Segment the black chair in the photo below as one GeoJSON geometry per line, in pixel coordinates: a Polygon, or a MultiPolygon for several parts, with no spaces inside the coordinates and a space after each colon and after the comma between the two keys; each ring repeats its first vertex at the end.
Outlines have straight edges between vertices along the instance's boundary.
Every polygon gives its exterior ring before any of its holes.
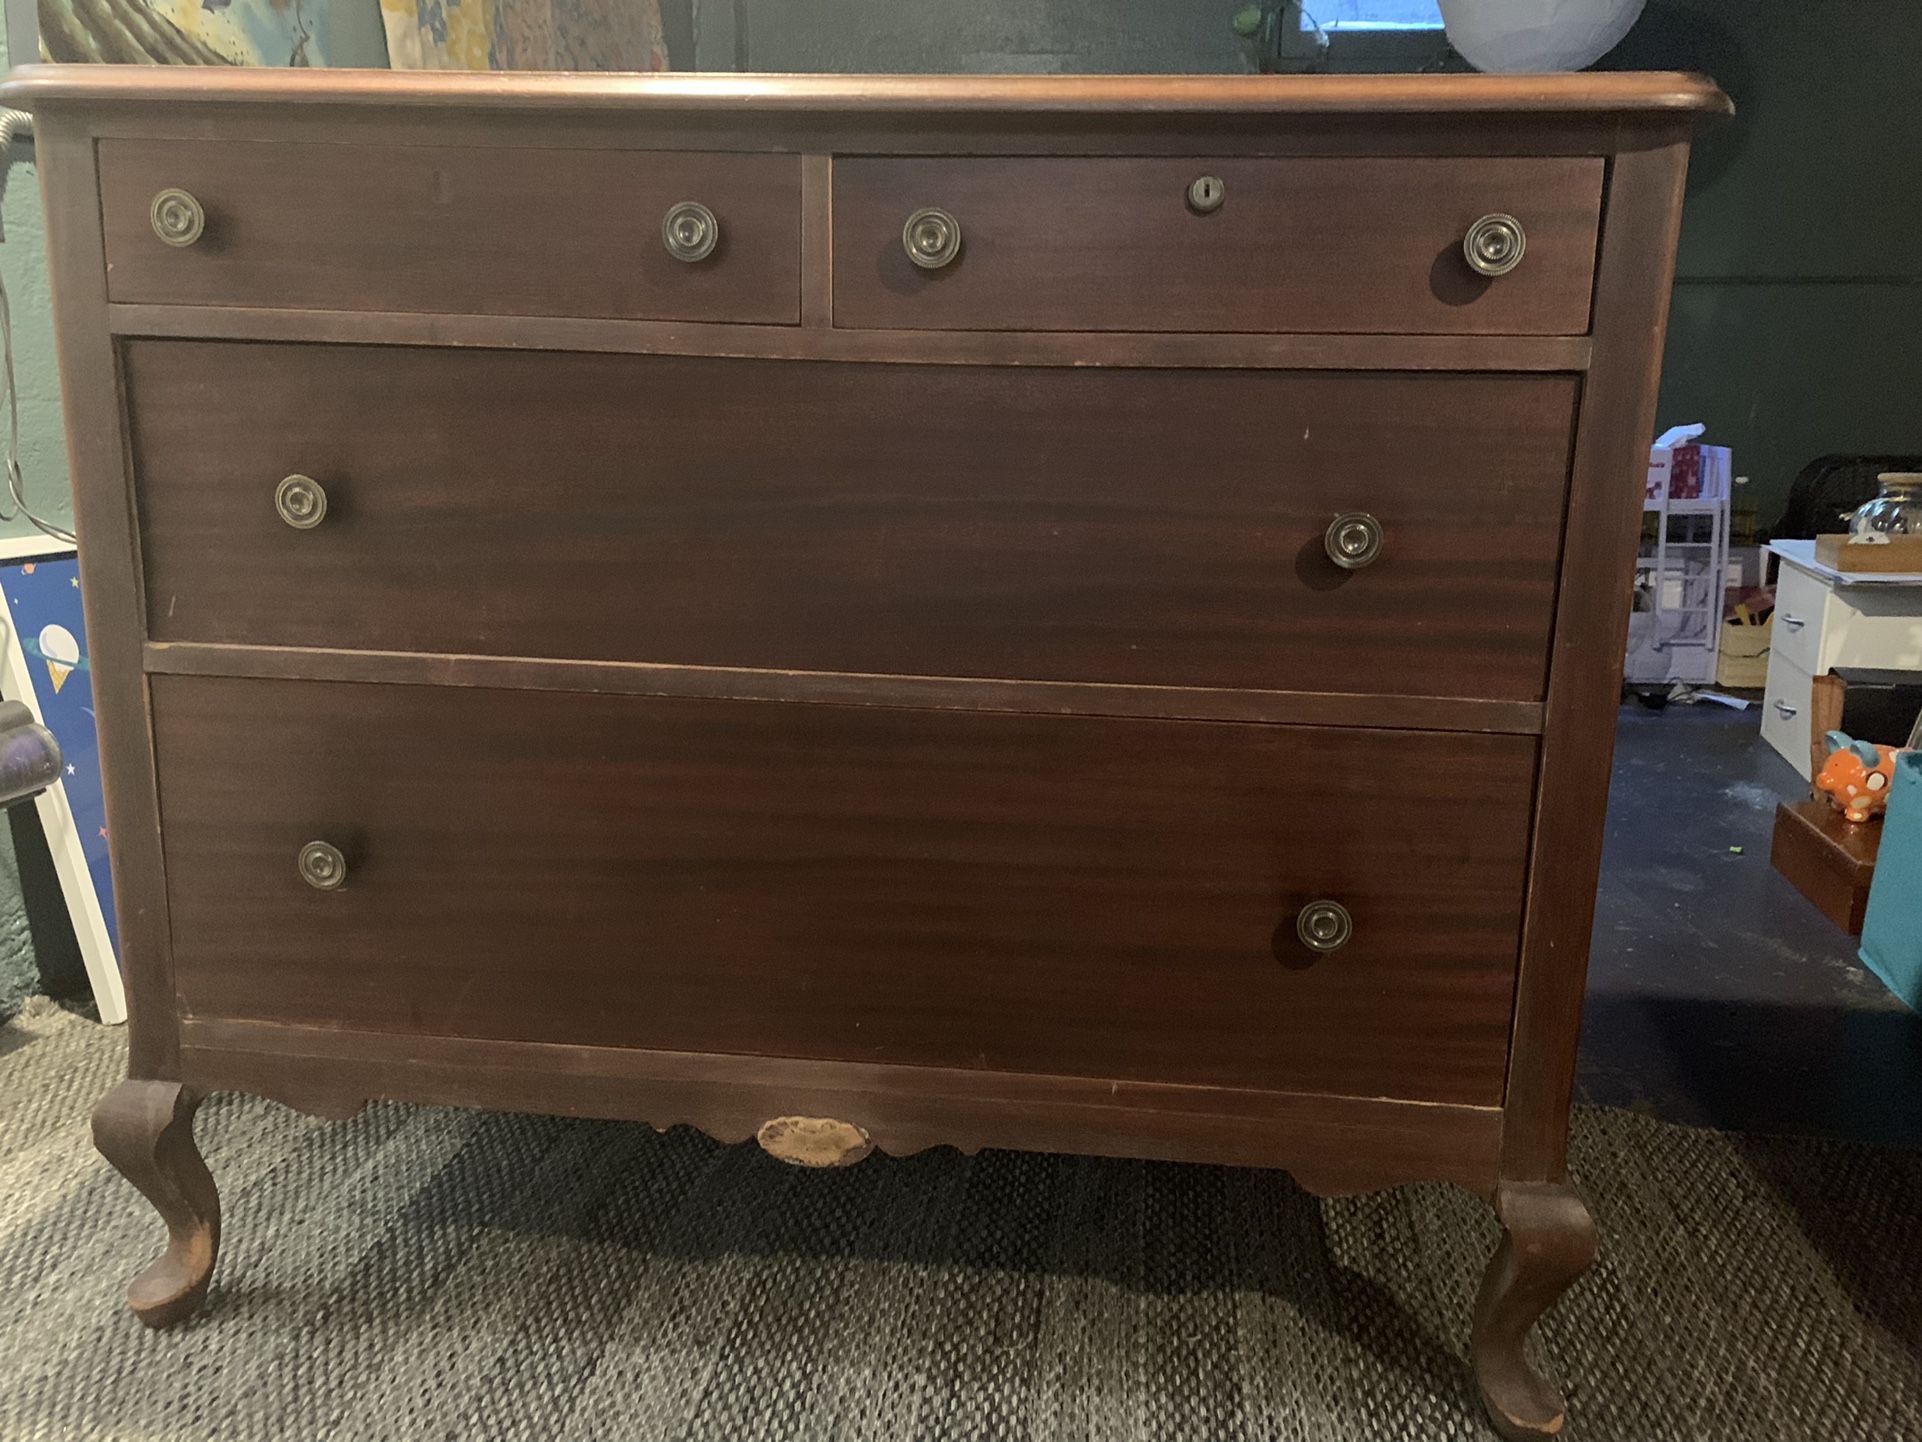
{"type": "Polygon", "coordinates": [[[1773,532],[1774,539],[1803,538],[1846,532],[1851,513],[1879,492],[1877,476],[1884,471],[1922,471],[1922,456],[1910,455],[1827,455],[1816,458],[1804,466],[1793,481],[1784,515],[1773,532]]]}

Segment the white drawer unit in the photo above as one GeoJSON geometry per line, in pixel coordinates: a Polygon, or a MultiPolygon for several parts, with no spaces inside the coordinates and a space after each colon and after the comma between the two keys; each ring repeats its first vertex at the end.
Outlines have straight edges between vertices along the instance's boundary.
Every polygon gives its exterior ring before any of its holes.
{"type": "Polygon", "coordinates": [[[1762,736],[1806,778],[1810,775],[1810,712],[1812,678],[1839,666],[1922,671],[1922,574],[1845,574],[1815,561],[1813,540],[1784,540],[1769,547],[1780,559],[1772,644],[1762,720],[1762,736]]]}

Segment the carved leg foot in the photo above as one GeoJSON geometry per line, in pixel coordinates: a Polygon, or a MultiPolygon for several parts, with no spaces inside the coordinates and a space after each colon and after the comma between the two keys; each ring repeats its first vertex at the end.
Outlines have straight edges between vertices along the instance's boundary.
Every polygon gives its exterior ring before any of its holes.
{"type": "Polygon", "coordinates": [[[1577,1192],[1567,1184],[1504,1183],[1498,1188],[1494,1207],[1506,1233],[1485,1275],[1475,1307],[1472,1337],[1473,1363],[1481,1394],[1496,1431],[1512,1442],[1554,1437],[1563,1429],[1566,1407],[1561,1395],[1524,1357],[1524,1339],[1540,1317],[1595,1260],[1598,1244],[1594,1221],[1577,1192]]]}
{"type": "Polygon", "coordinates": [[[129,1306],[150,1327],[166,1327],[189,1317],[203,1302],[217,1254],[220,1222],[217,1189],[194,1142],[190,1125],[199,1097],[176,1082],[128,1079],[107,1095],[92,1113],[94,1144],[102,1155],[149,1199],[169,1228],[167,1250],[138,1276],[128,1291],[129,1306]]]}

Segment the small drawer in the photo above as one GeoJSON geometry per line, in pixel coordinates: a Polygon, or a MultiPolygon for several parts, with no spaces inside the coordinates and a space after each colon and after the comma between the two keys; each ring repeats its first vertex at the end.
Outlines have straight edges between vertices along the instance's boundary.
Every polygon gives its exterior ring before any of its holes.
{"type": "Polygon", "coordinates": [[[1761,720],[1761,732],[1764,740],[1790,762],[1805,780],[1812,774],[1811,745],[1812,678],[1810,672],[1795,663],[1778,646],[1771,654],[1761,720]]]}
{"type": "Polygon", "coordinates": [[[100,181],[111,301],[304,309],[637,318],[794,324],[799,316],[799,159],[778,155],[223,141],[196,142],[109,140],[99,143],[100,181]]]}
{"type": "Polygon", "coordinates": [[[413,1034],[858,1061],[1497,1105],[1502,1100],[1536,752],[1532,738],[435,688],[154,676],[152,701],[178,996],[185,1014],[413,1034]]]}
{"type": "Polygon", "coordinates": [[[1806,674],[1812,674],[1819,663],[1826,613],[1831,597],[1830,588],[1818,578],[1796,567],[1783,564],[1778,574],[1771,651],[1772,656],[1782,658],[1806,674]]]}
{"type": "Polygon", "coordinates": [[[124,350],[151,633],[158,640],[490,654],[807,670],[1537,701],[1544,687],[1576,391],[1570,376],[1317,374],[823,363],[465,350],[135,340],[124,350]]]}
{"type": "Polygon", "coordinates": [[[833,202],[835,321],[849,327],[1009,330],[1574,334],[1588,331],[1604,166],[1601,158],[1423,157],[1243,159],[851,158],[835,162],[833,202]],[[1480,273],[1464,251],[1473,234],[1476,245],[1480,273]]]}

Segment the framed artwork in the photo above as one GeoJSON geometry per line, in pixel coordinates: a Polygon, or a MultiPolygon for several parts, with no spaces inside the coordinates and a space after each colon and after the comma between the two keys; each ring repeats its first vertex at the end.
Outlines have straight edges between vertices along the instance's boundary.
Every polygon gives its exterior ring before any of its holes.
{"type": "Polygon", "coordinates": [[[34,799],[102,1021],[120,1024],[126,1017],[125,995],[117,958],[117,933],[88,650],[77,561],[71,548],[52,541],[7,541],[0,559],[0,697],[23,702],[59,741],[63,757],[62,779],[34,799]]]}
{"type": "Polygon", "coordinates": [[[38,52],[41,59],[58,62],[387,67],[379,0],[6,0],[9,52],[18,63],[38,52]]]}

